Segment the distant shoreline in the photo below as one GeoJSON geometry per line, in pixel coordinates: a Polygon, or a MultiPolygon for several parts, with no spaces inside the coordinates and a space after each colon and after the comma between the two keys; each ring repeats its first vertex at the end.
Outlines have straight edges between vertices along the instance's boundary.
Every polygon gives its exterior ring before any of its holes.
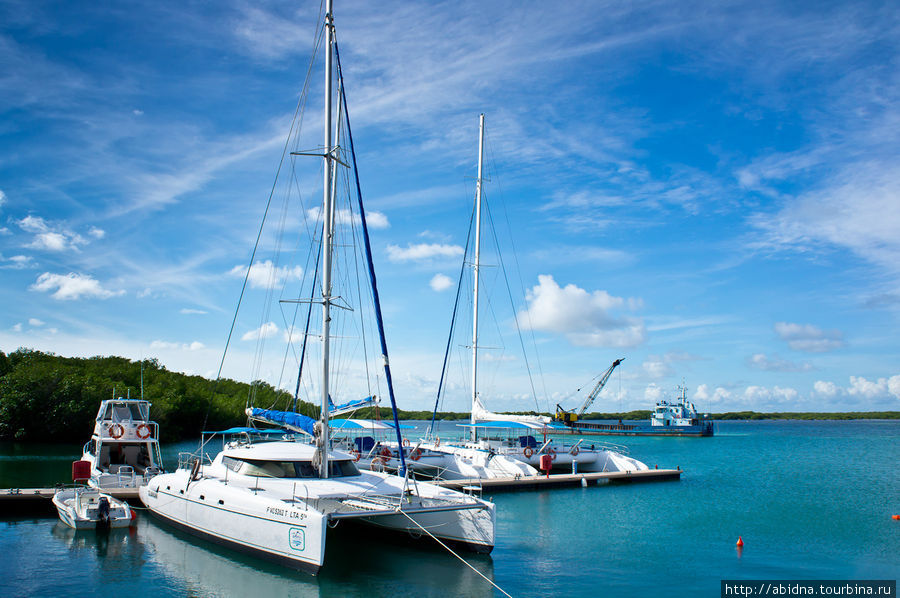
{"type": "MultiPolygon", "coordinates": [[[[709,419],[719,421],[799,420],[893,420],[900,419],[900,411],[846,412],[764,412],[743,411],[739,412],[709,413],[709,419]]],[[[618,413],[586,413],[580,420],[603,421],[640,421],[649,420],[651,411],[647,410],[618,413]]],[[[453,412],[438,412],[434,419],[444,421],[461,421],[469,419],[469,415],[465,413],[453,412]]],[[[418,421],[431,419],[431,414],[427,412],[427,417],[423,417],[424,412],[399,410],[398,419],[418,421]]],[[[511,412],[507,415],[536,415],[551,416],[547,413],[525,412],[511,412]]]]}

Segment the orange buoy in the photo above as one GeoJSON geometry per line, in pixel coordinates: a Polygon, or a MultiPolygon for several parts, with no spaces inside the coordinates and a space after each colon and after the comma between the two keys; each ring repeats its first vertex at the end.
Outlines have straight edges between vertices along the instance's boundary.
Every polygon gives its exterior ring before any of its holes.
{"type": "Polygon", "coordinates": [[[744,544],[741,536],[740,535],[736,544],[737,547],[743,547],[744,544]]]}
{"type": "Polygon", "coordinates": [[[892,519],[896,520],[900,520],[900,515],[894,515],[893,514],[892,519]]]}

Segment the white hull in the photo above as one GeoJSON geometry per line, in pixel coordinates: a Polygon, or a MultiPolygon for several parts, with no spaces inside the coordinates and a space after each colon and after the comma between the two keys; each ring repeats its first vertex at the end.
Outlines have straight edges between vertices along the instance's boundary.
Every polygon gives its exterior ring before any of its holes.
{"type": "Polygon", "coordinates": [[[109,506],[107,522],[109,528],[123,528],[131,526],[133,522],[133,512],[126,502],[87,488],[61,490],[54,495],[52,501],[58,512],[60,520],[68,526],[76,530],[93,529],[105,527],[101,522],[99,507],[100,499],[105,498],[109,506]]]}
{"type": "Polygon", "coordinates": [[[324,563],[327,524],[345,519],[354,519],[384,528],[424,535],[422,527],[440,539],[463,544],[476,551],[489,552],[494,544],[495,513],[493,504],[449,490],[422,483],[411,485],[412,494],[404,493],[402,478],[382,473],[362,472],[358,475],[327,479],[251,477],[227,471],[220,456],[213,464],[205,466],[201,478],[190,482],[190,472],[185,469],[158,476],[139,490],[141,499],[153,514],[190,533],[232,548],[315,574],[324,563]]]}

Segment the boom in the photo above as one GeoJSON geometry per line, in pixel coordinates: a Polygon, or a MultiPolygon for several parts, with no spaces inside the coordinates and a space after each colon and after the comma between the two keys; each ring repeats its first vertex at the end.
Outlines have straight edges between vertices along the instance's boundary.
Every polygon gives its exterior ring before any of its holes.
{"type": "Polygon", "coordinates": [[[597,397],[604,387],[615,368],[620,365],[624,358],[615,360],[602,376],[585,400],[577,414],[563,409],[557,403],[557,410],[556,419],[565,423],[570,424],[581,418],[597,397]]]}

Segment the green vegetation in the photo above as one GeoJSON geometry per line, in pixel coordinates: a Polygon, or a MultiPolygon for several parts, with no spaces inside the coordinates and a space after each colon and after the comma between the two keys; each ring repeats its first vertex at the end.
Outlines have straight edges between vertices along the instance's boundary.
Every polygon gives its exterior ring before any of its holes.
{"type": "MultiPolygon", "coordinates": [[[[129,393],[136,399],[140,394],[142,362],[116,357],[68,358],[26,349],[20,349],[7,355],[0,351],[0,440],[47,442],[84,442],[89,437],[100,401],[111,397],[114,389],[118,397],[129,393]]],[[[216,382],[202,377],[167,371],[156,359],[143,360],[143,385],[145,398],[153,403],[151,417],[160,424],[161,440],[168,442],[199,437],[201,430],[221,429],[246,423],[244,410],[252,391],[255,406],[283,408],[290,404],[291,395],[260,381],[251,385],[224,378],[216,382]]],[[[802,413],[761,413],[747,412],[711,414],[713,420],[733,420],[792,419],[799,420],[900,419],[900,412],[802,413]]],[[[642,410],[623,413],[587,413],[583,419],[622,420],[648,420],[651,412],[642,410]]],[[[364,419],[392,417],[390,409],[366,408],[355,413],[354,417],[364,419]]],[[[401,420],[431,420],[431,411],[397,411],[401,420]]],[[[468,413],[444,412],[436,414],[438,420],[468,420],[468,413]]],[[[314,418],[318,415],[318,407],[301,401],[299,411],[314,418]]]]}

